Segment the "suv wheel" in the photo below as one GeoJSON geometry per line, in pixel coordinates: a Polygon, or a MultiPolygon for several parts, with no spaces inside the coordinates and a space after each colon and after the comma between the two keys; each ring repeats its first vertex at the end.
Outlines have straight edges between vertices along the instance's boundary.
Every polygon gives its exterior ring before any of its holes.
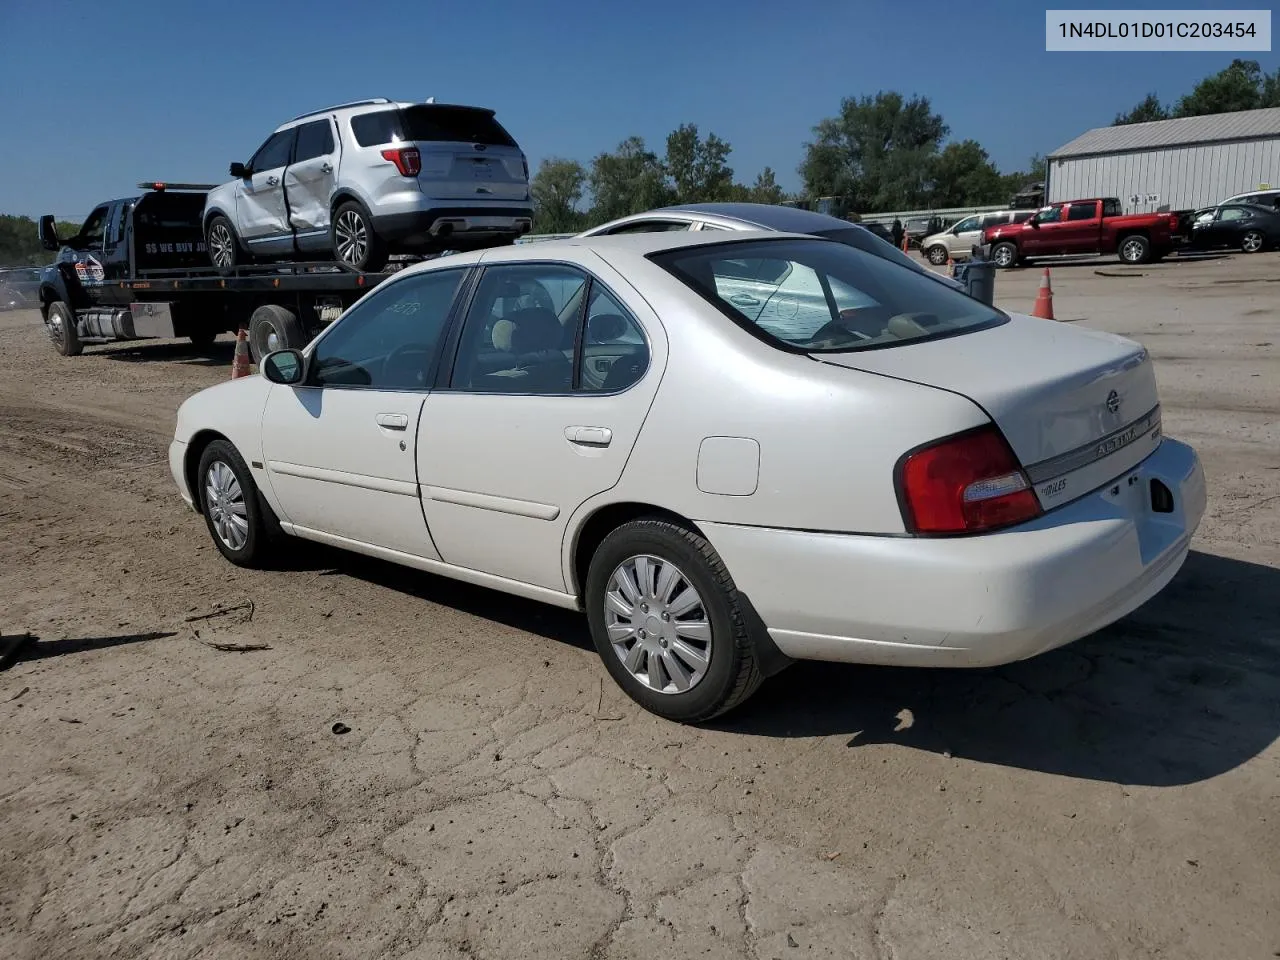
{"type": "Polygon", "coordinates": [[[1150,244],[1146,237],[1135,234],[1123,238],[1120,242],[1118,252],[1120,260],[1127,264],[1141,264],[1148,261],[1150,253],[1150,244]]]}
{"type": "Polygon", "coordinates": [[[238,265],[244,262],[234,230],[229,220],[224,216],[218,215],[211,220],[206,235],[206,244],[211,262],[221,275],[230,275],[238,265]]]}
{"type": "Polygon", "coordinates": [[[1018,249],[1013,243],[1003,242],[995,245],[991,252],[991,259],[999,269],[1007,269],[1016,265],[1019,261],[1018,249]]]}
{"type": "Polygon", "coordinates": [[[935,245],[930,247],[926,253],[927,258],[932,265],[939,266],[944,265],[948,258],[948,250],[943,246],[939,245],[935,245]]]}
{"type": "Polygon", "coordinates": [[[331,241],[334,255],[343,267],[358,272],[377,272],[385,266],[388,256],[385,243],[374,231],[371,219],[361,204],[349,200],[337,208],[331,226],[331,241]]]}

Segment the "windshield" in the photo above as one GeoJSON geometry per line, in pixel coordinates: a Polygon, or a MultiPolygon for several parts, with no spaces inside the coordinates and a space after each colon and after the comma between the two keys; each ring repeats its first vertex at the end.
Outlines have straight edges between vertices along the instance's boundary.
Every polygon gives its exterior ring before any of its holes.
{"type": "Polygon", "coordinates": [[[810,353],[839,352],[884,348],[975,331],[1008,322],[1006,315],[919,272],[843,244],[814,239],[783,239],[742,241],[665,251],[651,255],[651,259],[749,332],[782,349],[810,353]]]}

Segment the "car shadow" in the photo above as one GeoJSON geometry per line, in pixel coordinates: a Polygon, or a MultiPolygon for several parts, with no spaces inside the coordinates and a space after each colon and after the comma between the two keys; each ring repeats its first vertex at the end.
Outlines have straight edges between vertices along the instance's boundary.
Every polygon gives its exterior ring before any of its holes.
{"type": "Polygon", "coordinates": [[[235,344],[234,340],[224,340],[205,346],[199,346],[186,342],[163,342],[159,343],[135,342],[126,347],[115,344],[104,345],[108,348],[94,352],[98,356],[120,362],[135,363],[171,363],[178,362],[193,366],[230,366],[233,360],[235,344]]]}
{"type": "Polygon", "coordinates": [[[891,744],[997,765],[1120,784],[1171,786],[1197,782],[1232,770],[1268,749],[1280,733],[1280,618],[1276,617],[1280,569],[1193,551],[1177,577],[1163,592],[1130,617],[1083,640],[1032,659],[994,669],[962,670],[879,668],[798,662],[766,684],[751,701],[715,725],[719,729],[769,737],[847,736],[852,750],[871,744],[891,744]]]}

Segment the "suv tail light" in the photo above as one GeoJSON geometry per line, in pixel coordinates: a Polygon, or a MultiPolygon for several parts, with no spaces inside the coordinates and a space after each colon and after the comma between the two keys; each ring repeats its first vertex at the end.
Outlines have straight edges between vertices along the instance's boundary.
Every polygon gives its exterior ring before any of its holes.
{"type": "Polygon", "coordinates": [[[993,424],[934,442],[903,457],[897,468],[898,495],[909,532],[919,534],[963,534],[989,531],[1029,520],[1042,512],[1028,479],[1004,437],[993,424]]]}
{"type": "Polygon", "coordinates": [[[390,148],[380,151],[383,159],[393,162],[401,176],[414,177],[421,172],[421,158],[419,149],[415,147],[403,147],[401,148],[390,148]]]}

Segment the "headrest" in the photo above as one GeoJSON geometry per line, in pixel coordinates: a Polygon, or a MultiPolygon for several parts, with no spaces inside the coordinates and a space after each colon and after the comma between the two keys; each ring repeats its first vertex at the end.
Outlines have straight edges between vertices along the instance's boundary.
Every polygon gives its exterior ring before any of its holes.
{"type": "Polygon", "coordinates": [[[615,314],[601,314],[588,319],[588,342],[598,344],[609,343],[618,339],[624,335],[627,329],[627,321],[622,316],[615,314]]]}
{"type": "Polygon", "coordinates": [[[512,351],[512,339],[515,327],[514,323],[509,319],[504,319],[497,320],[492,329],[490,338],[493,346],[497,351],[508,353],[512,351]]]}
{"type": "Polygon", "coordinates": [[[510,350],[517,355],[559,349],[563,331],[560,323],[553,311],[540,307],[534,307],[515,312],[505,319],[511,322],[514,327],[510,339],[510,350]]]}

